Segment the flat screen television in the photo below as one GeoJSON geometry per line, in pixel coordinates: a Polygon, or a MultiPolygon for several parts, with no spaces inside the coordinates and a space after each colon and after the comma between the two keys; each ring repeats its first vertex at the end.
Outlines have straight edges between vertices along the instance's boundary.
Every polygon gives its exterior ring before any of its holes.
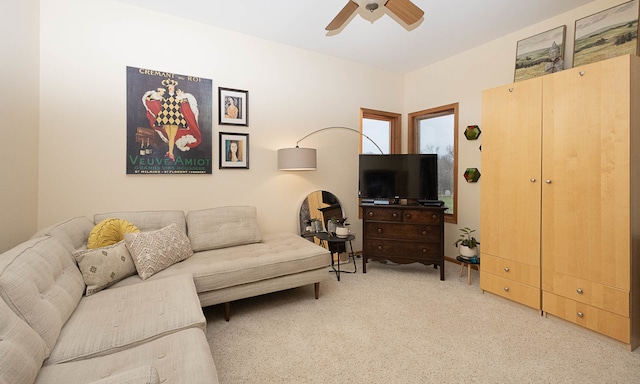
{"type": "Polygon", "coordinates": [[[365,200],[414,199],[420,202],[438,201],[438,185],[437,154],[403,154],[381,155],[361,154],[359,158],[359,197],[365,200]]]}

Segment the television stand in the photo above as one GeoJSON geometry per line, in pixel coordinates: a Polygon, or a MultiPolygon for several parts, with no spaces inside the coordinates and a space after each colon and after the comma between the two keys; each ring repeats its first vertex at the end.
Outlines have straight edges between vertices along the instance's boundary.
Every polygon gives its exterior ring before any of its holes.
{"type": "Polygon", "coordinates": [[[381,261],[388,260],[399,264],[420,263],[428,265],[440,266],[440,280],[444,280],[444,212],[446,208],[442,207],[409,205],[372,205],[360,204],[363,211],[363,273],[366,273],[367,260],[371,259],[381,261]]]}

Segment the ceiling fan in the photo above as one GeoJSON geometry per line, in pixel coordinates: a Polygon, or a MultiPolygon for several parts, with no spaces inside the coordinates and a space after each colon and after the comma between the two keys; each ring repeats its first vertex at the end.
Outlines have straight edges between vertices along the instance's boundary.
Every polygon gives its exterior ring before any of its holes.
{"type": "MultiPolygon", "coordinates": [[[[411,25],[419,21],[424,16],[424,11],[418,7],[409,0],[388,0],[384,2],[383,6],[401,20],[408,25],[411,25]]],[[[325,30],[330,31],[334,31],[343,27],[344,25],[358,9],[360,6],[357,2],[350,0],[331,22],[326,26],[325,30]]],[[[368,1],[364,7],[367,11],[374,12],[379,8],[379,2],[373,1],[368,1]]]]}

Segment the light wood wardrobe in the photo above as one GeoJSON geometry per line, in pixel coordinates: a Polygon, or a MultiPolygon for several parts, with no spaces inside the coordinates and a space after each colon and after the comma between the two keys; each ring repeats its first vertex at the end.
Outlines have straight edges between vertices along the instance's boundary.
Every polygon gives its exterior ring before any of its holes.
{"type": "Polygon", "coordinates": [[[483,133],[481,195],[481,288],[606,335],[627,344],[633,351],[640,342],[640,58],[628,55],[484,91],[482,103],[482,127],[483,133]]]}

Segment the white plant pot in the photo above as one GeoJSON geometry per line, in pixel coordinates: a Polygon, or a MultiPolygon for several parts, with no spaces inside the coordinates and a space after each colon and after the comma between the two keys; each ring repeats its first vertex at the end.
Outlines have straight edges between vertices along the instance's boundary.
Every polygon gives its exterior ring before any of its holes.
{"type": "Polygon", "coordinates": [[[478,254],[478,247],[470,248],[468,246],[460,245],[459,247],[459,251],[461,256],[470,257],[477,256],[478,254]]]}

